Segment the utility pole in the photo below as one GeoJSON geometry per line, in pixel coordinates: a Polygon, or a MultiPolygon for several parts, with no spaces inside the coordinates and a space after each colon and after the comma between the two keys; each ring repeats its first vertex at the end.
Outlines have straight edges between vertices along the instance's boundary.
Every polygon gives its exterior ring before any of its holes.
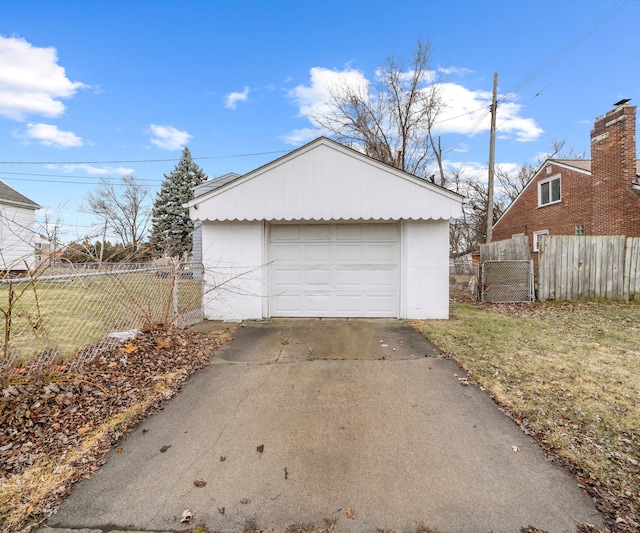
{"type": "Polygon", "coordinates": [[[494,177],[495,155],[495,138],[496,126],[498,73],[495,72],[493,82],[493,92],[491,108],[490,152],[489,153],[488,176],[488,193],[487,216],[486,241],[488,243],[492,242],[492,234],[493,218],[494,204],[493,200],[494,196],[494,177]]]}

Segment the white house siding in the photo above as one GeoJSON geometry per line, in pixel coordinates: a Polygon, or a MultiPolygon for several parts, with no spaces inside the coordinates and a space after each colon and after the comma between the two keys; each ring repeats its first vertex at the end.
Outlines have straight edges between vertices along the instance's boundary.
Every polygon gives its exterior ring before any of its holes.
{"type": "Polygon", "coordinates": [[[272,163],[191,201],[191,215],[194,220],[243,220],[296,221],[366,220],[390,221],[404,219],[418,220],[427,218],[448,220],[461,215],[461,201],[458,195],[354,152],[344,147],[326,141],[320,143],[312,150],[302,150],[286,161],[272,163]]]}
{"type": "Polygon", "coordinates": [[[404,225],[403,246],[403,276],[404,314],[402,318],[415,319],[447,319],[449,312],[448,278],[449,274],[448,266],[449,262],[449,222],[445,220],[435,221],[406,221],[404,225]]]}
{"type": "Polygon", "coordinates": [[[204,315],[207,320],[228,320],[259,319],[263,317],[264,272],[265,266],[263,247],[264,226],[262,222],[235,222],[213,223],[204,221],[202,225],[203,261],[205,272],[204,315]]]}
{"type": "Polygon", "coordinates": [[[192,232],[192,261],[195,263],[202,263],[203,259],[202,246],[202,221],[194,221],[194,228],[192,232]]]}
{"type": "Polygon", "coordinates": [[[0,270],[25,270],[25,261],[28,269],[32,267],[34,262],[34,245],[35,239],[34,228],[35,210],[0,204],[0,270]]]}
{"type": "MultiPolygon", "coordinates": [[[[204,222],[202,227],[206,286],[204,300],[205,318],[211,320],[241,320],[266,318],[270,316],[267,254],[269,233],[262,222],[204,222]]],[[[405,221],[401,224],[402,230],[400,260],[400,281],[401,285],[399,309],[385,316],[413,319],[447,319],[449,311],[448,284],[448,221],[405,221]]],[[[363,316],[360,312],[353,316],[363,316]]],[[[371,316],[382,316],[375,313],[371,316]]]]}

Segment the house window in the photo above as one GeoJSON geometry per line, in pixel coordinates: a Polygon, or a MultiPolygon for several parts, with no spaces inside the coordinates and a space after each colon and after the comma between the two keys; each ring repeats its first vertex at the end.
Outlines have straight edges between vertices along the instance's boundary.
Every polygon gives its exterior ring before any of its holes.
{"type": "Polygon", "coordinates": [[[538,207],[543,206],[561,201],[561,185],[560,176],[556,175],[543,181],[538,182],[538,207]]]}
{"type": "Polygon", "coordinates": [[[585,235],[584,225],[582,224],[575,226],[575,235],[578,236],[585,235]]]}
{"type": "Polygon", "coordinates": [[[539,240],[540,236],[545,235],[549,235],[549,230],[542,230],[534,232],[533,233],[533,252],[538,252],[539,250],[539,240]]]}

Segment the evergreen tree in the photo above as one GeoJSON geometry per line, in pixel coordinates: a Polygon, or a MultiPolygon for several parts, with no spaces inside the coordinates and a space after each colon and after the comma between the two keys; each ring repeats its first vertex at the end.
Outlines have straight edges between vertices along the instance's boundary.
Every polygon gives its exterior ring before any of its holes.
{"type": "Polygon", "coordinates": [[[207,176],[202,170],[192,159],[189,149],[186,146],[183,150],[181,159],[169,175],[165,174],[163,182],[154,202],[152,213],[152,228],[150,240],[157,252],[167,254],[175,257],[185,254],[190,254],[192,250],[192,239],[193,223],[190,219],[188,209],[182,206],[193,198],[193,188],[207,180],[207,176]]]}

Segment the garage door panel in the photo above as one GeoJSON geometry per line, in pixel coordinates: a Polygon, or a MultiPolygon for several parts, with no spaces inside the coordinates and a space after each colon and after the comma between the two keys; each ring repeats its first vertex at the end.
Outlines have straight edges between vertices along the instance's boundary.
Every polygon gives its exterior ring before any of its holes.
{"type": "Polygon", "coordinates": [[[286,241],[299,241],[301,238],[301,226],[297,225],[279,225],[271,227],[271,242],[286,241]]]}
{"type": "Polygon", "coordinates": [[[271,249],[272,260],[276,260],[280,262],[287,262],[300,263],[302,258],[303,252],[299,244],[293,244],[273,243],[271,249]]]}
{"type": "Polygon", "coordinates": [[[350,262],[365,263],[365,244],[351,243],[347,244],[343,243],[338,243],[335,247],[335,260],[339,262],[347,261],[350,262]]]}
{"type": "Polygon", "coordinates": [[[304,271],[297,268],[282,268],[272,270],[272,276],[274,285],[280,287],[296,287],[303,283],[304,283],[304,271]]]}
{"type": "Polygon", "coordinates": [[[332,285],[332,277],[333,273],[332,269],[312,269],[304,271],[304,280],[307,286],[323,286],[326,288],[330,288],[332,285]]]}
{"type": "Polygon", "coordinates": [[[363,224],[349,224],[347,225],[337,225],[336,228],[336,233],[335,233],[337,241],[363,241],[363,224]]]}
{"type": "Polygon", "coordinates": [[[365,280],[363,279],[362,270],[354,268],[337,268],[335,272],[335,284],[337,288],[341,288],[348,289],[362,286],[365,280]]]}
{"type": "Polygon", "coordinates": [[[329,244],[306,244],[302,245],[303,251],[303,260],[306,262],[313,262],[322,261],[331,262],[333,259],[333,247],[329,244]]]}
{"type": "Polygon", "coordinates": [[[303,314],[302,316],[320,316],[331,312],[332,304],[332,299],[331,295],[311,294],[303,295],[303,299],[306,304],[301,310],[303,314]]]}
{"type": "Polygon", "coordinates": [[[397,247],[390,244],[368,244],[365,249],[365,262],[376,262],[391,263],[396,259],[397,253],[397,247]]]}
{"type": "Polygon", "coordinates": [[[327,241],[332,240],[332,225],[319,225],[307,225],[299,226],[302,228],[303,240],[308,241],[327,241]]]}
{"type": "Polygon", "coordinates": [[[396,297],[396,294],[388,294],[386,295],[371,295],[367,296],[367,306],[369,310],[373,313],[381,313],[380,317],[381,316],[389,316],[383,313],[387,313],[389,308],[393,306],[393,302],[396,297]]]}
{"type": "Polygon", "coordinates": [[[270,316],[290,316],[323,317],[337,316],[368,317],[397,317],[399,307],[399,264],[400,260],[399,229],[398,224],[339,224],[303,225],[272,225],[269,249],[270,272],[269,291],[269,304],[270,316]]]}
{"type": "Polygon", "coordinates": [[[336,295],[336,307],[338,311],[343,313],[347,315],[351,315],[360,312],[363,306],[363,302],[364,298],[363,295],[357,294],[347,294],[343,295],[336,295]]]}
{"type": "Polygon", "coordinates": [[[366,271],[365,275],[366,281],[366,285],[372,287],[376,287],[389,289],[393,289],[396,284],[396,276],[394,271],[389,269],[371,269],[366,271]]]}
{"type": "Polygon", "coordinates": [[[279,294],[272,299],[273,310],[274,314],[282,316],[296,316],[291,313],[296,313],[300,307],[303,298],[299,295],[295,295],[279,294]]]}
{"type": "Polygon", "coordinates": [[[364,235],[366,240],[380,241],[381,240],[398,240],[398,224],[366,224],[364,227],[364,235]]]}

